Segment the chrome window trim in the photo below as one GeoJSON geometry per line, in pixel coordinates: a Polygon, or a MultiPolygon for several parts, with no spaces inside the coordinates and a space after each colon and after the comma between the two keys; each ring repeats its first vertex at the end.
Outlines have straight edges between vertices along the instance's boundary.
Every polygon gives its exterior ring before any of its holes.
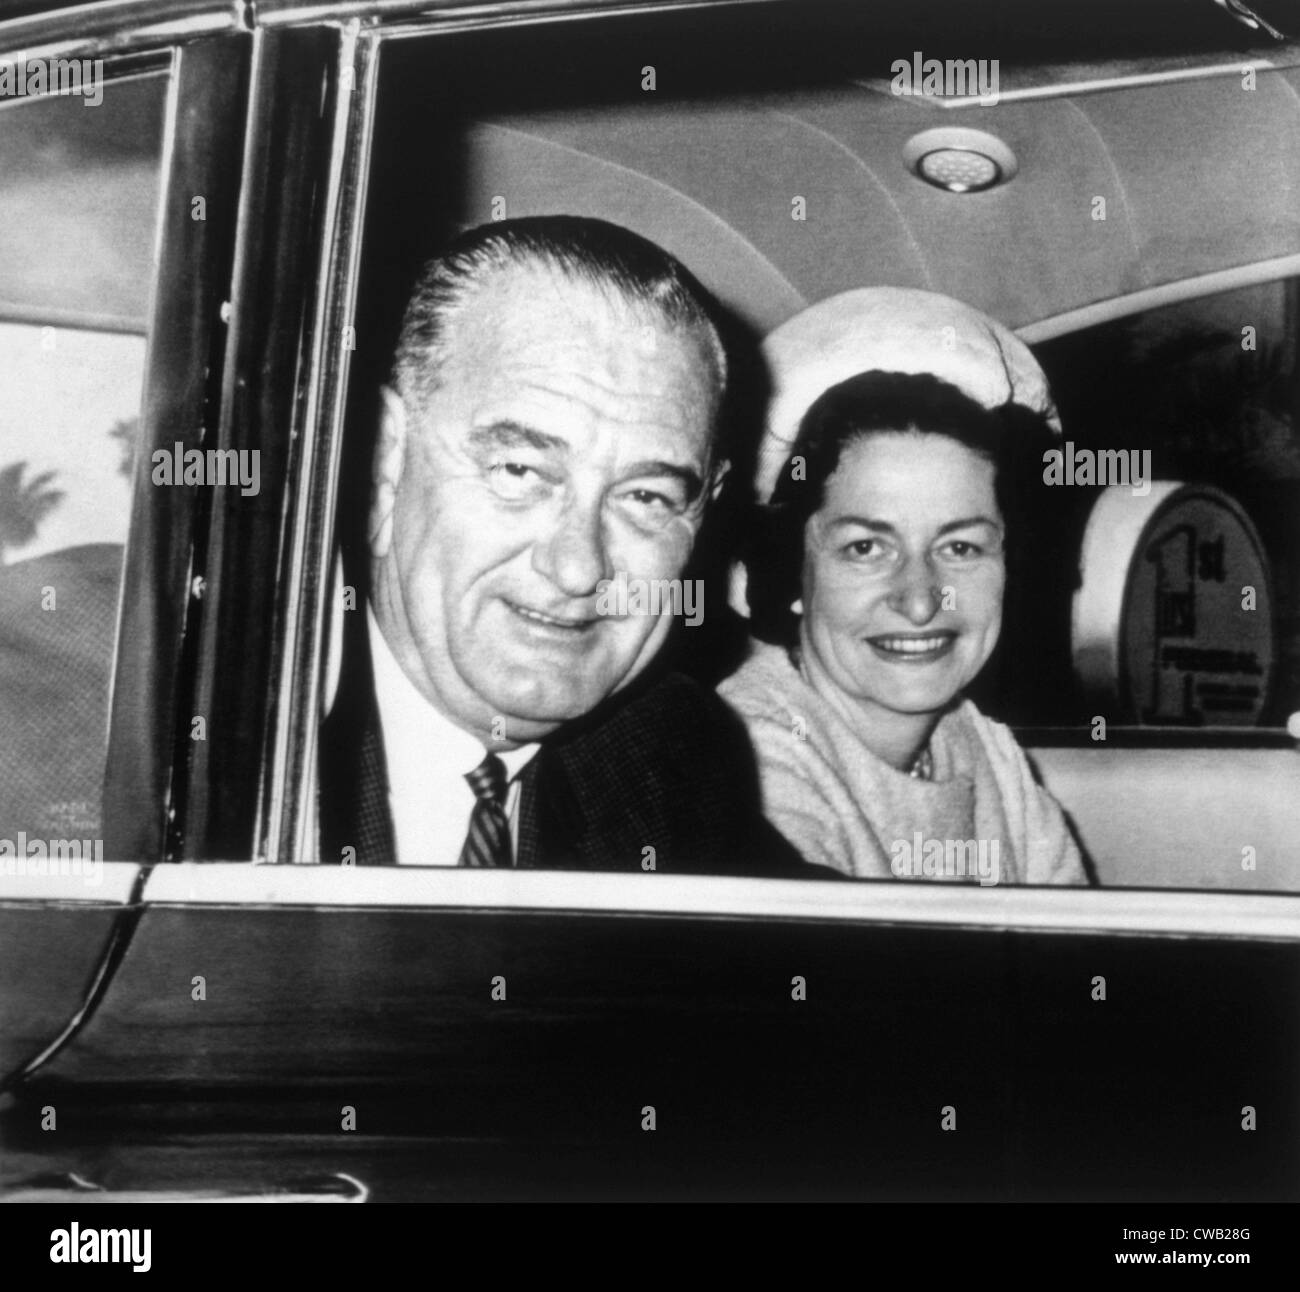
{"type": "Polygon", "coordinates": [[[206,36],[250,29],[250,7],[246,0],[227,0],[221,4],[210,0],[119,0],[115,3],[90,3],[0,21],[0,57],[29,59],[114,54],[144,48],[166,46],[206,36]]]}
{"type": "Polygon", "coordinates": [[[1300,252],[1157,285],[1071,310],[1014,328],[1017,335],[1031,346],[1149,310],[1200,298],[1239,288],[1258,285],[1300,275],[1300,252]]]}
{"type": "MultiPolygon", "coordinates": [[[[93,878],[84,874],[56,873],[22,875],[11,873],[7,867],[0,868],[0,905],[43,903],[66,903],[126,906],[132,902],[138,879],[146,868],[134,862],[101,861],[93,878]]],[[[47,866],[71,868],[64,859],[47,859],[47,866]]]]}
{"type": "Polygon", "coordinates": [[[348,87],[336,93],[317,278],[320,288],[312,321],[312,353],[295,431],[301,454],[295,485],[299,495],[292,522],[283,599],[286,608],[280,654],[279,700],[254,841],[254,855],[272,862],[315,860],[318,852],[315,771],[325,637],[330,609],[335,522],[350,358],[343,336],[355,312],[377,86],[378,41],[355,20],[342,28],[335,84],[348,87]]]}
{"type": "MultiPolygon", "coordinates": [[[[999,89],[998,103],[1060,99],[1113,91],[1163,85],[1178,82],[1238,77],[1248,70],[1259,73],[1291,70],[1296,66],[1295,57],[1300,47],[1293,44],[1286,46],[1287,58],[1275,59],[1253,54],[1234,62],[1154,72],[1122,74],[1089,80],[1069,81],[1018,89],[999,89]]],[[[933,107],[946,112],[966,112],[979,107],[978,99],[936,96],[932,101],[933,107]]],[[[889,80],[859,82],[863,87],[878,93],[889,93],[889,80]]]]}
{"type": "Polygon", "coordinates": [[[581,19],[607,15],[764,5],[789,5],[790,0],[501,0],[497,3],[466,3],[461,0],[341,0],[261,6],[247,0],[98,0],[8,19],[0,18],[0,56],[34,58],[71,57],[169,45],[220,33],[321,24],[363,23],[370,26],[389,22],[408,23],[414,33],[448,28],[581,19]]]}
{"type": "Polygon", "coordinates": [[[154,867],[145,881],[141,901],[147,906],[247,909],[374,909],[553,913],[801,923],[922,926],[1030,933],[1224,939],[1300,943],[1300,896],[1289,894],[1019,886],[981,888],[967,884],[828,879],[817,881],[574,871],[470,870],[453,867],[266,866],[243,863],[179,863],[154,867]]]}
{"type": "Polygon", "coordinates": [[[790,7],[792,0],[499,0],[495,3],[466,3],[462,0],[344,0],[334,3],[295,3],[291,0],[281,0],[273,7],[259,6],[256,21],[261,27],[273,27],[355,19],[370,23],[386,23],[386,35],[426,35],[441,30],[552,22],[624,14],[779,5],[790,7]]]}

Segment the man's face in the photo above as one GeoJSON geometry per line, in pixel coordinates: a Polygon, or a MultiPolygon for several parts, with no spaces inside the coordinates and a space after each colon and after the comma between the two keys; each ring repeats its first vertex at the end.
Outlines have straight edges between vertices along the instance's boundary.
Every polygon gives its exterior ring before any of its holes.
{"type": "Polygon", "coordinates": [[[672,627],[669,615],[599,616],[596,609],[603,580],[677,579],[689,556],[708,494],[713,394],[701,340],[676,334],[652,314],[546,269],[516,267],[495,274],[454,316],[438,387],[420,420],[391,398],[376,463],[376,500],[371,523],[376,616],[395,655],[417,687],[456,723],[491,744],[528,742],[548,734],[630,683],[648,665],[672,627]]]}
{"type": "Polygon", "coordinates": [[[848,445],[826,485],[824,505],[806,524],[801,637],[809,666],[869,720],[898,715],[936,714],[964,691],[990,657],[999,636],[1005,580],[1003,521],[995,496],[993,464],[949,437],[937,434],[876,433],[848,445]]]}

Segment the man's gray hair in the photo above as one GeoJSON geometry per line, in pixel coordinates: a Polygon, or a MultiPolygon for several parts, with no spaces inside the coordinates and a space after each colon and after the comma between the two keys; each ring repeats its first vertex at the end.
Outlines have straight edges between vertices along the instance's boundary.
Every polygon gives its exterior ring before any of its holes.
{"type": "Polygon", "coordinates": [[[521,218],[482,225],[461,234],[443,253],[423,266],[405,311],[390,380],[410,412],[422,415],[438,383],[455,314],[493,273],[512,267],[539,267],[613,293],[632,306],[645,309],[670,328],[695,334],[710,368],[715,429],[727,377],[727,357],[715,320],[713,299],[680,262],[652,242],[618,225],[592,218],[557,215],[521,218]]]}

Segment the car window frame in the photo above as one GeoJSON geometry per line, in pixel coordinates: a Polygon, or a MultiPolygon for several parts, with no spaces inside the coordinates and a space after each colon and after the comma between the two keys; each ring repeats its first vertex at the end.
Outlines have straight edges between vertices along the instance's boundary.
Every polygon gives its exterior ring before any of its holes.
{"type": "Polygon", "coordinates": [[[220,196],[233,140],[242,137],[240,64],[247,60],[246,38],[190,42],[167,50],[172,67],[154,281],[151,292],[140,428],[139,466],[135,475],[114,670],[104,824],[106,851],[111,858],[150,862],[175,854],[183,787],[176,772],[185,762],[177,740],[178,714],[189,705],[193,684],[186,643],[204,587],[200,550],[209,516],[199,487],[155,487],[146,465],[154,451],[170,452],[177,441],[193,446],[211,438],[213,391],[222,376],[222,303],[228,296],[234,205],[220,196]],[[203,194],[209,205],[203,220],[186,219],[192,194],[203,194]]]}
{"type": "MultiPolygon", "coordinates": [[[[303,455],[295,481],[296,513],[282,563],[282,584],[287,591],[278,711],[267,754],[257,859],[271,863],[316,863],[319,857],[315,759],[333,621],[340,613],[336,604],[337,508],[349,369],[349,349],[330,345],[349,327],[355,308],[382,53],[389,42],[430,39],[467,30],[516,28],[610,15],[608,7],[589,2],[557,15],[457,12],[401,18],[387,25],[371,20],[342,23],[335,84],[348,87],[334,102],[336,136],[328,176],[328,219],[320,237],[322,290],[313,322],[313,364],[307,380],[303,415],[294,425],[303,455]]],[[[1300,909],[1300,895],[1127,888],[1104,890],[1124,903],[1134,898],[1140,927],[1156,931],[1177,920],[1187,898],[1200,899],[1212,913],[1202,931],[1217,936],[1240,936],[1242,904],[1264,897],[1288,918],[1300,909]]],[[[923,886],[892,882],[866,888],[868,908],[858,918],[889,923],[905,918],[925,923],[987,923],[989,907],[986,896],[967,886],[947,886],[941,912],[923,886]]],[[[1189,294],[1238,285],[1253,272],[1275,274],[1277,261],[1256,269],[1247,265],[1197,279],[1144,290],[1094,307],[1126,313],[1189,294]]],[[[1076,931],[1121,930],[1091,897],[1101,890],[1038,890],[1040,900],[1060,911],[1061,928],[1076,931]]],[[[400,866],[386,882],[411,892],[434,892],[437,904],[484,882],[482,875],[438,874],[439,868],[400,866]]],[[[817,890],[818,919],[829,917],[845,888],[836,875],[825,883],[804,881],[804,891],[817,890]]],[[[746,913],[748,897],[772,881],[733,878],[713,880],[735,896],[735,915],[746,913]]],[[[1055,321],[1062,331],[1100,320],[1076,309],[1055,321]]],[[[1020,328],[1021,335],[1043,340],[1052,335],[1053,319],[1020,328]]],[[[324,896],[338,881],[326,870],[314,882],[324,896]]],[[[273,25],[290,22],[291,14],[276,11],[261,19],[273,25]]],[[[1295,745],[1269,731],[1261,736],[1270,745],[1295,745]]],[[[670,892],[662,909],[679,910],[670,892]]],[[[721,901],[717,913],[726,915],[733,904],[721,901]]],[[[635,8],[637,13],[673,5],[649,5],[635,8]]]]}

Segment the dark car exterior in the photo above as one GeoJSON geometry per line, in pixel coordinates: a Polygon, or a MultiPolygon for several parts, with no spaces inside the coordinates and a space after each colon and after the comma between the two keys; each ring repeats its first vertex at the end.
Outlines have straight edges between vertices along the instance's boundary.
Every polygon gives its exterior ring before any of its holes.
{"type": "MultiPolygon", "coordinates": [[[[1122,731],[1102,750],[1082,723],[1055,719],[1025,741],[1092,846],[1099,887],[1068,891],[915,885],[318,866],[315,747],[337,629],[339,540],[365,487],[363,437],[391,307],[421,230],[481,222],[499,194],[513,215],[570,204],[664,238],[756,333],[836,286],[890,274],[976,301],[1043,346],[1144,310],[1267,283],[1293,373],[1300,260],[1299,45],[1273,45],[1210,6],[1174,38],[1153,14],[1122,58],[1101,38],[1081,70],[1053,52],[1061,34],[957,24],[954,37],[1016,48],[1027,87],[997,118],[1017,144],[1020,173],[982,206],[942,208],[896,161],[897,144],[941,121],[827,68],[827,50],[861,38],[866,81],[921,38],[920,18],[854,19],[822,6],[521,3],[19,5],[0,17],[0,58],[102,60],[106,114],[124,102],[120,138],[94,136],[71,97],[53,104],[70,141],[60,155],[27,146],[29,218],[50,227],[0,268],[0,323],[102,339],[105,370],[132,346],[141,390],[116,530],[0,588],[17,626],[47,586],[83,588],[62,613],[86,616],[86,648],[11,632],[5,668],[36,655],[87,703],[56,714],[45,700],[14,701],[34,726],[12,744],[7,786],[76,771],[75,787],[42,797],[42,832],[95,838],[101,866],[0,875],[0,1189],[17,1199],[75,1195],[80,1181],[110,1197],[313,1195],[381,1200],[640,1198],[1051,1200],[1280,1200],[1300,1195],[1300,854],[1293,845],[1299,757],[1280,702],[1251,729],[1122,731]],[[257,493],[157,481],[157,454],[260,453],[257,493]],[[790,200],[856,202],[806,246],[791,234],[790,200]],[[1128,203],[1095,244],[1070,211],[1100,187],[1128,203]],[[1264,85],[1227,127],[1227,88],[1244,60],[1264,85]],[[63,165],[76,227],[61,227],[42,177],[63,165]],[[124,217],[132,192],[155,216],[147,237],[124,217]],[[1236,785],[1240,820],[1206,805],[1236,785]],[[663,99],[644,103],[644,68],[656,67],[663,99]],[[1271,181],[1242,188],[1243,155],[1271,181]],[[1198,139],[1177,133],[1194,108],[1198,139]]],[[[1094,21],[1069,7],[1060,32],[1080,40],[1094,21]]],[[[1277,598],[1293,629],[1295,592],[1277,598]]]]}

